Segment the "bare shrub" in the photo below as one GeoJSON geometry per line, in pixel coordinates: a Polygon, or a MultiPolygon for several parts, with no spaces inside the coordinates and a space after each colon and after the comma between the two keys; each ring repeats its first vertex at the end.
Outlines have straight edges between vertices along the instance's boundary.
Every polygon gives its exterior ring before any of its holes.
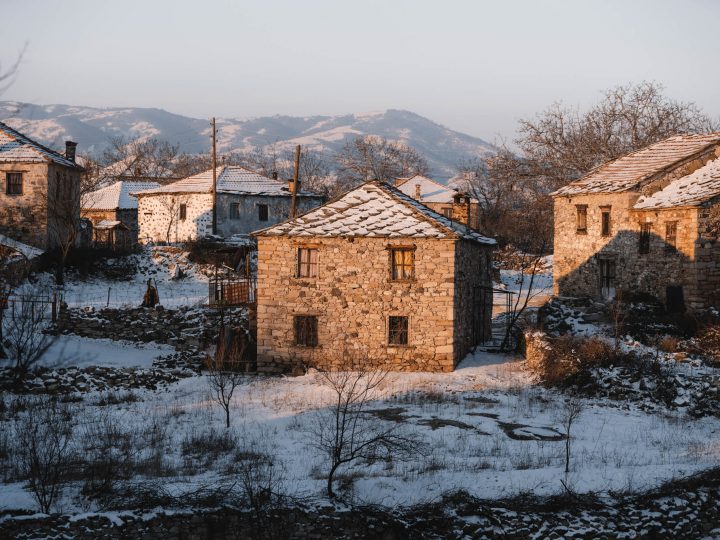
{"type": "Polygon", "coordinates": [[[401,461],[415,456],[423,451],[424,447],[418,440],[401,432],[397,423],[390,426],[367,414],[369,403],[376,398],[379,387],[386,377],[388,372],[378,371],[359,371],[355,372],[320,372],[320,382],[333,393],[333,406],[318,412],[314,423],[311,428],[312,445],[328,457],[330,464],[327,480],[327,495],[334,499],[333,479],[339,467],[361,459],[371,462],[389,457],[401,461]]]}
{"type": "Polygon", "coordinates": [[[85,479],[82,491],[84,495],[97,499],[108,497],[115,489],[117,481],[131,479],[135,465],[135,460],[139,452],[137,448],[138,442],[133,428],[123,425],[106,412],[104,412],[90,421],[84,423],[80,433],[80,444],[83,451],[83,475],[85,479]]]}
{"type": "Polygon", "coordinates": [[[42,299],[43,295],[38,291],[30,298],[9,302],[7,309],[1,311],[2,315],[2,334],[8,361],[11,365],[16,383],[22,381],[27,375],[30,369],[35,366],[48,350],[54,341],[54,337],[45,333],[51,323],[50,304],[42,299]]]}
{"type": "Polygon", "coordinates": [[[220,332],[217,352],[214,358],[208,358],[206,366],[208,370],[207,378],[212,398],[225,412],[226,428],[230,428],[230,408],[233,395],[238,387],[246,381],[246,375],[242,372],[245,365],[244,359],[248,344],[248,339],[241,339],[244,335],[233,338],[233,334],[223,327],[220,332]]]}
{"type": "Polygon", "coordinates": [[[44,399],[31,402],[27,413],[16,418],[14,426],[15,449],[23,476],[27,478],[32,492],[41,512],[48,514],[59,495],[70,468],[73,451],[74,420],[72,411],[67,404],[63,404],[53,399],[44,399]]]}
{"type": "Polygon", "coordinates": [[[219,431],[212,427],[204,431],[187,433],[184,438],[181,444],[181,452],[183,456],[195,459],[199,459],[208,464],[215,462],[223,455],[227,455],[236,450],[238,443],[236,435],[227,430],[219,431]]]}
{"type": "Polygon", "coordinates": [[[285,469],[281,461],[264,451],[257,450],[263,447],[256,442],[251,444],[246,445],[246,449],[236,454],[235,476],[243,499],[252,510],[258,520],[264,517],[270,509],[278,507],[285,497],[285,469]]]}
{"type": "Polygon", "coordinates": [[[565,474],[569,473],[570,467],[571,447],[572,427],[582,413],[584,409],[583,403],[575,399],[568,399],[565,403],[562,413],[562,424],[565,436],[565,474]]]}

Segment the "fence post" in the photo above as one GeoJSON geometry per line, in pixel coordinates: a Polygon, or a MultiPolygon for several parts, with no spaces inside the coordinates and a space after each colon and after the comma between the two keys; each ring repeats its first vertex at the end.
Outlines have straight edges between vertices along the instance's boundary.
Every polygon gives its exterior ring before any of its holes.
{"type": "Polygon", "coordinates": [[[109,307],[110,295],[111,291],[111,287],[108,288],[108,293],[106,307],[109,307]]]}
{"type": "Polygon", "coordinates": [[[57,320],[57,295],[56,291],[53,295],[52,301],[51,318],[51,319],[54,324],[57,320]]]}

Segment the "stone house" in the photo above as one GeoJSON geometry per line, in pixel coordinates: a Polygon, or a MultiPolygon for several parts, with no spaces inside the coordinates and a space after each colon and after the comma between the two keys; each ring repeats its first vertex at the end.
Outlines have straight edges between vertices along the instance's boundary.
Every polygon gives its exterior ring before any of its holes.
{"type": "Polygon", "coordinates": [[[648,294],[662,301],[670,311],[694,310],[720,304],[720,158],[720,133],[707,134],[675,136],[597,167],[578,180],[554,192],[554,294],[568,296],[586,296],[598,299],[611,299],[621,290],[648,294]]]}
{"type": "Polygon", "coordinates": [[[421,175],[416,175],[409,178],[400,178],[396,180],[395,186],[406,195],[422,203],[436,212],[456,221],[467,224],[474,228],[479,228],[480,209],[478,201],[467,194],[451,188],[431,179],[421,175]]]}
{"type": "Polygon", "coordinates": [[[489,339],[492,302],[491,256],[496,242],[437,213],[390,185],[377,181],[370,181],[334,200],[299,217],[254,233],[258,244],[257,299],[257,344],[258,370],[270,372],[285,372],[304,366],[332,369],[362,367],[409,371],[451,371],[475,345],[489,339]]]}
{"type": "MultiPolygon", "coordinates": [[[[293,182],[284,182],[266,177],[256,172],[240,166],[219,166],[217,170],[216,193],[214,202],[212,189],[213,177],[212,169],[178,181],[152,189],[136,192],[138,202],[139,242],[161,241],[176,242],[201,238],[213,234],[213,201],[215,205],[217,227],[214,234],[224,237],[243,235],[286,219],[290,216],[293,182]]],[[[296,196],[296,213],[302,213],[323,203],[323,197],[301,189],[296,196]]]]}
{"type": "Polygon", "coordinates": [[[80,218],[80,180],[84,169],[75,162],[76,142],[66,141],[65,155],[54,151],[33,140],[0,121],[0,233],[12,239],[44,250],[51,249],[75,237],[80,218]]]}
{"type": "Polygon", "coordinates": [[[138,221],[138,205],[137,198],[131,193],[160,187],[160,183],[153,181],[131,180],[120,179],[92,192],[83,194],[81,202],[81,215],[92,222],[95,233],[95,241],[112,240],[112,245],[116,244],[117,239],[112,231],[127,231],[126,241],[131,244],[137,243],[139,230],[138,221]]]}

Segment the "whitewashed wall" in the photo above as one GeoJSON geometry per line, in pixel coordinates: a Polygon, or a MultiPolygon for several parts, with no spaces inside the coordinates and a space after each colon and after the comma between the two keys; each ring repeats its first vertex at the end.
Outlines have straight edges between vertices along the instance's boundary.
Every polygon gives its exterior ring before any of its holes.
{"type": "Polygon", "coordinates": [[[170,242],[177,242],[199,238],[212,233],[212,194],[159,194],[157,195],[147,195],[138,197],[138,209],[139,239],[140,243],[167,241],[168,224],[170,224],[170,242]],[[186,220],[179,220],[179,208],[182,203],[186,204],[186,220]]]}

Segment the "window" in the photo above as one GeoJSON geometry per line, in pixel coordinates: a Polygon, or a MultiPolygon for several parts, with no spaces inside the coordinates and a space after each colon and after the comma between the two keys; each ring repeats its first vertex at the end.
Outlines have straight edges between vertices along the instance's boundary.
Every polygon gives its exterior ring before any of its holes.
{"type": "Polygon", "coordinates": [[[390,316],[389,319],[388,343],[391,345],[408,345],[408,316],[390,316]]]}
{"type": "Polygon", "coordinates": [[[390,248],[391,260],[391,272],[392,280],[410,280],[414,278],[414,248],[390,248]]]}
{"type": "Polygon", "coordinates": [[[639,254],[648,254],[650,250],[650,236],[652,225],[651,223],[642,223],[641,228],[639,240],[639,254]]]}
{"type": "Polygon", "coordinates": [[[264,204],[259,204],[258,207],[258,217],[259,221],[268,221],[269,212],[268,209],[268,205],[264,204]]]}
{"type": "Polygon", "coordinates": [[[186,220],[187,212],[186,204],[182,203],[184,204],[180,204],[179,209],[179,219],[180,221],[184,221],[186,220]]]}
{"type": "Polygon", "coordinates": [[[452,208],[443,208],[442,211],[443,214],[446,218],[451,219],[452,219],[452,208]]]}
{"type": "Polygon", "coordinates": [[[23,192],[23,177],[22,173],[12,172],[14,173],[6,173],[6,194],[11,195],[21,195],[23,192]]]}
{"type": "Polygon", "coordinates": [[[677,234],[677,221],[667,222],[666,225],[665,244],[666,242],[666,251],[672,252],[676,250],[677,234]]]}
{"type": "Polygon", "coordinates": [[[240,218],[240,204],[238,203],[231,203],[229,209],[229,219],[234,220],[239,220],[240,218]]]}
{"type": "Polygon", "coordinates": [[[576,205],[576,213],[577,211],[576,220],[576,233],[587,233],[587,205],[576,205]]]}
{"type": "Polygon", "coordinates": [[[304,278],[313,277],[317,277],[318,273],[318,249],[314,248],[298,248],[297,271],[297,277],[304,278]]]}
{"type": "Polygon", "coordinates": [[[314,347],[318,345],[318,317],[311,315],[300,315],[294,317],[295,345],[314,347]]]}
{"type": "Polygon", "coordinates": [[[609,207],[601,207],[601,236],[611,236],[611,216],[609,207]]]}

